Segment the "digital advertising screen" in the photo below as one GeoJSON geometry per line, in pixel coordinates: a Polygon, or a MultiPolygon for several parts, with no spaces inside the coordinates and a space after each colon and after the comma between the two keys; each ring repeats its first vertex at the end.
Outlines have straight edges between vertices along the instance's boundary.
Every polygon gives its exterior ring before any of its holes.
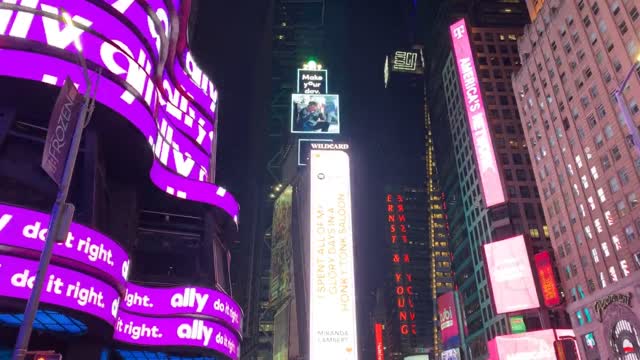
{"type": "Polygon", "coordinates": [[[298,69],[297,93],[306,94],[326,94],[328,91],[328,74],[327,70],[320,70],[298,69]]]}
{"type": "Polygon", "coordinates": [[[473,53],[470,42],[468,30],[463,18],[450,26],[450,32],[461,88],[464,98],[464,104],[467,114],[478,169],[482,186],[482,190],[487,208],[506,202],[506,198],[490,133],[478,77],[475,66],[473,53]]]}
{"type": "Polygon", "coordinates": [[[549,329],[508,335],[497,336],[488,343],[489,360],[523,360],[527,359],[546,360],[557,360],[554,343],[561,336],[574,336],[572,330],[568,329],[549,329]]]}
{"type": "Polygon", "coordinates": [[[454,348],[452,349],[442,351],[441,356],[441,360],[462,360],[460,350],[459,348],[454,348]]]}
{"type": "Polygon", "coordinates": [[[342,150],[311,150],[310,171],[310,275],[309,282],[310,286],[309,303],[310,324],[309,335],[311,360],[327,359],[358,360],[358,351],[354,273],[350,170],[350,159],[348,153],[342,150]]]}
{"type": "Polygon", "coordinates": [[[271,269],[270,298],[272,302],[276,303],[288,297],[292,290],[293,265],[292,230],[292,215],[293,189],[291,186],[287,186],[274,203],[272,225],[271,260],[271,269]]]}
{"type": "Polygon", "coordinates": [[[457,346],[460,344],[459,325],[456,306],[455,293],[452,291],[442,295],[437,298],[438,313],[441,333],[442,344],[446,348],[457,346]]]}
{"type": "Polygon", "coordinates": [[[528,254],[523,235],[513,237],[484,245],[485,264],[489,277],[492,296],[496,314],[500,314],[536,308],[540,306],[528,254]]]}
{"type": "Polygon", "coordinates": [[[186,44],[186,35],[179,25],[188,20],[189,11],[182,8],[182,1],[118,1],[110,2],[49,0],[40,4],[36,1],[5,1],[0,16],[0,32],[5,36],[0,45],[0,76],[4,76],[39,82],[46,86],[62,87],[66,78],[70,78],[82,95],[86,90],[82,67],[78,61],[78,48],[74,44],[80,44],[88,65],[88,75],[97,86],[96,101],[116,112],[138,129],[152,148],[153,160],[150,178],[159,189],[178,198],[205,203],[222,209],[237,221],[239,207],[233,196],[224,189],[213,184],[209,178],[214,144],[218,93],[217,89],[195,62],[186,44]],[[74,25],[66,25],[61,16],[62,7],[68,13],[74,25]]]}
{"type": "Polygon", "coordinates": [[[534,260],[545,306],[550,307],[554,307],[560,304],[561,299],[554,273],[552,261],[551,257],[548,251],[544,251],[534,255],[534,260]]]}
{"type": "Polygon", "coordinates": [[[291,109],[291,133],[298,133],[340,134],[340,119],[339,96],[330,94],[321,95],[299,94],[292,94],[291,109]]]}

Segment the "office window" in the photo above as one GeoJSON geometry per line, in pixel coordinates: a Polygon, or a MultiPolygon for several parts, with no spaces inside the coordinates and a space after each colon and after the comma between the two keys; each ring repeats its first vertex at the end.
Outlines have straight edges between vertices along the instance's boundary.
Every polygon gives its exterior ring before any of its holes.
{"type": "Polygon", "coordinates": [[[601,242],[601,247],[605,258],[609,256],[610,256],[610,254],[607,243],[603,242],[602,244],[601,242]]]}
{"type": "Polygon", "coordinates": [[[626,277],[630,275],[630,271],[627,264],[626,260],[622,259],[624,260],[620,260],[620,266],[624,277],[626,277]]]}
{"type": "Polygon", "coordinates": [[[606,201],[606,196],[604,190],[602,188],[598,188],[597,192],[600,202],[603,203],[606,201]]]}
{"type": "Polygon", "coordinates": [[[610,150],[611,152],[612,158],[616,161],[620,160],[622,156],[620,151],[618,147],[619,146],[615,146],[610,150]]]}
{"type": "Polygon", "coordinates": [[[631,209],[633,209],[637,207],[638,205],[638,200],[637,196],[635,192],[633,192],[629,194],[628,193],[627,198],[628,202],[631,209]]]}
{"type": "Polygon", "coordinates": [[[590,170],[591,172],[592,178],[595,180],[597,180],[599,177],[597,169],[596,165],[592,166],[590,170]]]}
{"type": "MultiPolygon", "coordinates": [[[[613,235],[615,236],[612,236],[612,242],[616,251],[618,251],[622,248],[620,240],[618,236],[617,235],[613,235]]],[[[633,228],[632,229],[633,231],[633,228]]]]}
{"type": "Polygon", "coordinates": [[[591,252],[594,263],[599,263],[599,256],[596,248],[592,248],[591,252]]]}
{"type": "Polygon", "coordinates": [[[620,190],[620,186],[617,177],[613,176],[615,177],[613,177],[609,179],[609,183],[610,189],[612,193],[615,193],[620,190]]]}
{"type": "Polygon", "coordinates": [[[621,200],[616,203],[616,207],[618,214],[619,217],[621,218],[625,216],[628,212],[626,205],[624,200],[621,200]]]}
{"type": "Polygon", "coordinates": [[[608,170],[611,166],[611,163],[609,159],[608,155],[602,155],[600,159],[603,170],[604,171],[608,170]]]}
{"type": "MultiPolygon", "coordinates": [[[[591,323],[592,321],[592,317],[590,313],[589,308],[584,308],[584,312],[586,321],[587,323],[591,323]]],[[[584,292],[583,295],[582,297],[584,297],[584,292]]]]}
{"type": "Polygon", "coordinates": [[[623,168],[618,171],[618,175],[620,178],[621,183],[623,186],[629,183],[630,180],[628,172],[626,169],[627,168],[623,168]]]}
{"type": "Polygon", "coordinates": [[[610,278],[612,282],[617,282],[618,280],[618,279],[614,265],[609,267],[609,272],[610,278]]]}
{"type": "Polygon", "coordinates": [[[629,241],[633,241],[635,238],[636,237],[635,232],[633,225],[629,225],[625,227],[625,236],[628,242],[629,241]]]}

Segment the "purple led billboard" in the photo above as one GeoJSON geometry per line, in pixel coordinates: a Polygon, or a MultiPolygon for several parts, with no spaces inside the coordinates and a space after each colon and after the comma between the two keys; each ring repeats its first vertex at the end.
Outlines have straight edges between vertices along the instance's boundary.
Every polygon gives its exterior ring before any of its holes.
{"type": "MultiPolygon", "coordinates": [[[[99,318],[113,326],[118,311],[119,293],[112,287],[92,277],[56,266],[50,265],[48,269],[41,297],[41,303],[55,305],[79,311],[99,318]]],[[[0,296],[27,300],[30,296],[38,266],[38,262],[0,254],[0,296]]]]}
{"type": "MultiPolygon", "coordinates": [[[[129,256],[121,246],[101,233],[78,224],[72,223],[70,227],[66,241],[55,245],[53,255],[82,263],[101,272],[106,274],[115,281],[118,286],[125,290],[129,264],[129,256]]],[[[17,248],[24,248],[39,251],[44,247],[50,216],[36,211],[0,204],[0,246],[9,246],[17,248]]]]}
{"type": "MultiPolygon", "coordinates": [[[[208,175],[211,171],[210,155],[213,151],[214,125],[218,91],[195,63],[187,48],[176,49],[176,42],[181,35],[177,15],[182,9],[168,9],[162,0],[144,1],[106,1],[102,2],[51,0],[23,0],[16,4],[24,7],[20,10],[0,10],[0,34],[16,41],[3,41],[0,47],[0,75],[32,80],[60,86],[69,75],[82,93],[84,84],[81,69],[75,62],[74,39],[79,38],[91,69],[90,75],[95,78],[97,68],[103,69],[97,93],[97,101],[113,109],[131,122],[148,140],[155,158],[150,179],[162,190],[179,198],[206,203],[221,208],[237,221],[238,205],[231,194],[209,182],[208,175]],[[60,6],[70,13],[77,27],[70,27],[61,22],[58,16],[60,6]],[[31,52],[18,50],[23,48],[35,49],[31,52]]],[[[180,0],[173,0],[173,6],[181,6],[180,0]]]]}
{"type": "Polygon", "coordinates": [[[232,359],[239,359],[239,344],[240,340],[238,336],[223,326],[214,322],[195,318],[170,318],[153,318],[140,316],[121,311],[118,315],[114,328],[114,340],[135,345],[192,347],[205,348],[216,351],[232,359]]]}
{"type": "Polygon", "coordinates": [[[218,291],[200,287],[149,288],[130,283],[127,287],[127,291],[121,304],[120,308],[129,312],[142,314],[149,316],[183,315],[187,314],[208,316],[221,320],[231,328],[240,332],[242,325],[242,311],[235,301],[228,296],[218,291]]]}

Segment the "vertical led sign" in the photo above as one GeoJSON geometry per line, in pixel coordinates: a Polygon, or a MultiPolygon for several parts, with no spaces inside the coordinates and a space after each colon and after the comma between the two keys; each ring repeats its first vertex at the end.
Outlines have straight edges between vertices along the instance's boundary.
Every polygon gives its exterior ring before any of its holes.
{"type": "Polygon", "coordinates": [[[398,312],[399,330],[402,336],[417,336],[415,305],[413,297],[413,278],[412,273],[406,269],[411,264],[411,258],[407,248],[408,239],[404,198],[401,194],[387,194],[386,198],[388,227],[391,252],[392,268],[394,275],[395,295],[397,308],[398,312]]]}
{"type": "Polygon", "coordinates": [[[384,360],[384,353],[383,332],[383,327],[381,323],[376,323],[375,326],[375,331],[376,353],[376,360],[384,360]]]}
{"type": "Polygon", "coordinates": [[[553,307],[559,305],[561,300],[554,274],[550,255],[548,251],[544,251],[535,255],[534,258],[541,289],[544,302],[546,307],[553,307]]]}
{"type": "Polygon", "coordinates": [[[349,156],[344,150],[311,150],[310,171],[310,328],[309,332],[311,360],[326,359],[345,360],[358,359],[354,275],[349,156]]]}
{"type": "Polygon", "coordinates": [[[490,286],[495,307],[495,313],[498,314],[536,308],[540,306],[523,235],[519,235],[511,238],[484,245],[484,251],[486,263],[486,268],[489,274],[490,286]]]}
{"type": "Polygon", "coordinates": [[[474,63],[474,59],[464,18],[450,26],[450,31],[464,100],[478,168],[482,185],[483,194],[487,207],[498,205],[506,201],[503,187],[498,168],[487,120],[478,78],[474,63]]]}

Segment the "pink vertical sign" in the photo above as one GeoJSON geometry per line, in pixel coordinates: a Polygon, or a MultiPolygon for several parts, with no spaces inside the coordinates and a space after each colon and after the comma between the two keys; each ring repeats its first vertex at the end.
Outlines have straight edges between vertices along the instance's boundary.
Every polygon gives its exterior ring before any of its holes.
{"type": "Polygon", "coordinates": [[[450,32],[463,95],[473,142],[476,159],[482,185],[483,194],[487,207],[504,203],[506,200],[489,129],[474,61],[465,20],[461,19],[450,26],[450,32]]]}

